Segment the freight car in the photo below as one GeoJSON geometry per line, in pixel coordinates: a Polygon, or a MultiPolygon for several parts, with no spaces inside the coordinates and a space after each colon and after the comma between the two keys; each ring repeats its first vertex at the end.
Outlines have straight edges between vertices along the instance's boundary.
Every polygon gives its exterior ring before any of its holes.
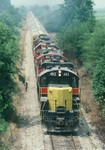
{"type": "Polygon", "coordinates": [[[34,55],[34,59],[35,67],[37,78],[37,83],[38,93],[40,105],[40,110],[42,122],[45,124],[50,132],[68,132],[75,131],[77,130],[79,126],[80,110],[80,98],[79,81],[79,77],[75,70],[74,66],[71,62],[67,62],[67,59],[62,55],[63,53],[56,44],[52,43],[50,37],[47,32],[37,20],[38,19],[34,19],[35,27],[37,27],[37,32],[33,33],[33,39],[34,55]]]}

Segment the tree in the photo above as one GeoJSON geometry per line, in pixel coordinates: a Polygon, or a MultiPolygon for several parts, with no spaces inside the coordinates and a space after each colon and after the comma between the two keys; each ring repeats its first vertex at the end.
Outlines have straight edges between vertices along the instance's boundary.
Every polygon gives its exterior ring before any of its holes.
{"type": "Polygon", "coordinates": [[[87,66],[87,71],[88,69],[90,74],[91,72],[92,78],[92,85],[95,97],[96,97],[96,100],[103,103],[104,102],[105,104],[105,24],[98,24],[95,29],[94,32],[90,34],[86,40],[85,39],[83,50],[84,48],[84,54],[85,58],[84,56],[85,63],[84,64],[86,68],[87,66]]]}
{"type": "Polygon", "coordinates": [[[19,50],[17,45],[18,40],[17,39],[12,32],[12,30],[6,25],[2,23],[0,23],[0,56],[0,89],[0,115],[1,113],[6,119],[10,119],[11,117],[9,116],[12,116],[11,111],[13,112],[14,111],[14,107],[12,103],[12,99],[13,95],[16,91],[17,87],[15,81],[15,76],[18,71],[18,68],[16,67],[16,63],[19,57],[19,50]]]}
{"type": "Polygon", "coordinates": [[[10,0],[0,0],[0,12],[4,11],[4,10],[8,9],[8,8],[11,4],[10,5],[10,0]]]}
{"type": "MultiPolygon", "coordinates": [[[[99,59],[101,60],[97,60],[97,63],[94,69],[93,77],[93,81],[92,82],[94,94],[96,98],[96,100],[100,102],[101,103],[105,104],[105,62],[104,58],[99,59]]],[[[105,52],[103,55],[105,56],[105,52]]]]}
{"type": "Polygon", "coordinates": [[[23,17],[20,12],[22,12],[23,8],[19,13],[19,9],[17,9],[11,6],[9,0],[1,0],[0,9],[0,142],[1,142],[0,149],[8,149],[4,142],[5,142],[4,137],[2,140],[2,136],[8,127],[9,124],[7,123],[10,121],[16,121],[16,109],[13,104],[13,98],[14,94],[16,94],[18,87],[17,88],[16,78],[18,75],[19,69],[17,66],[17,61],[21,60],[20,59],[19,50],[19,29],[22,17],[23,17]],[[3,134],[1,134],[2,133],[3,131],[3,134]]]}
{"type": "Polygon", "coordinates": [[[4,23],[8,25],[8,26],[14,30],[16,28],[14,27],[18,27],[20,24],[22,17],[21,19],[21,14],[19,14],[19,9],[12,6],[11,5],[8,9],[8,10],[3,11],[0,15],[0,20],[4,23]]]}
{"type": "Polygon", "coordinates": [[[17,85],[15,81],[15,78],[19,71],[19,70],[17,67],[17,60],[19,61],[20,58],[19,53],[19,33],[18,28],[20,25],[22,18],[22,14],[20,14],[20,13],[23,9],[19,12],[19,9],[12,7],[14,6],[9,6],[7,10],[5,10],[1,13],[0,14],[0,86],[0,115],[7,120],[11,120],[13,115],[15,114],[15,108],[13,105],[13,95],[16,93],[17,89],[17,85]]]}
{"type": "Polygon", "coordinates": [[[64,4],[62,4],[60,9],[64,20],[64,24],[68,22],[71,22],[76,19],[77,20],[79,20],[81,22],[87,22],[89,18],[93,18],[94,17],[93,6],[93,2],[90,0],[64,0],[64,4]]]}
{"type": "Polygon", "coordinates": [[[60,30],[62,22],[62,18],[61,14],[59,10],[59,6],[55,6],[49,7],[48,5],[42,6],[34,5],[36,6],[31,7],[32,12],[35,14],[35,15],[41,22],[45,27],[48,32],[58,32],[60,30]]]}
{"type": "Polygon", "coordinates": [[[95,24],[95,20],[93,8],[93,2],[90,0],[64,0],[64,4],[61,5],[60,10],[64,19],[63,26],[63,27],[61,31],[58,35],[58,40],[57,40],[59,45],[63,50],[67,50],[68,52],[72,52],[73,56],[74,54],[81,64],[83,60],[81,58],[83,57],[81,57],[83,53],[83,49],[82,42],[84,42],[86,35],[94,31],[95,24]]]}
{"type": "Polygon", "coordinates": [[[76,57],[74,58],[77,58],[80,62],[80,58],[82,53],[82,44],[85,34],[89,32],[87,23],[81,23],[77,21],[75,21],[71,24],[67,25],[64,27],[63,28],[60,33],[57,34],[57,42],[60,48],[64,50],[64,52],[67,51],[67,53],[70,53],[76,57]]]}

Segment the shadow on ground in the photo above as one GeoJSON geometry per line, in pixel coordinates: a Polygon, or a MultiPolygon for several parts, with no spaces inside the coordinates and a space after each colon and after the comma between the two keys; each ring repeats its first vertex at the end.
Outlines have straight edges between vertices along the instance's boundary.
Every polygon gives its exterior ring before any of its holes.
{"type": "Polygon", "coordinates": [[[18,116],[17,123],[17,128],[28,128],[32,126],[39,125],[41,121],[39,116],[32,116],[34,117],[26,116],[18,116]]]}

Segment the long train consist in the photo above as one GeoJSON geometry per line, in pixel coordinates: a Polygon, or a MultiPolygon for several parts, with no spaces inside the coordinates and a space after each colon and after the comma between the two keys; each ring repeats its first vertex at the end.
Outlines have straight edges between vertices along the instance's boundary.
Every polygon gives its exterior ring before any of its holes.
{"type": "Polygon", "coordinates": [[[48,129],[48,131],[53,132],[53,131],[58,132],[68,132],[75,131],[77,130],[79,126],[80,110],[80,100],[79,81],[79,77],[75,70],[75,66],[70,62],[68,62],[66,58],[61,54],[63,54],[62,50],[60,50],[58,46],[57,46],[53,43],[52,42],[48,33],[47,32],[37,19],[32,13],[30,13],[31,25],[31,30],[33,38],[33,51],[35,67],[37,79],[37,83],[38,93],[40,104],[40,110],[42,122],[46,124],[48,129]]]}

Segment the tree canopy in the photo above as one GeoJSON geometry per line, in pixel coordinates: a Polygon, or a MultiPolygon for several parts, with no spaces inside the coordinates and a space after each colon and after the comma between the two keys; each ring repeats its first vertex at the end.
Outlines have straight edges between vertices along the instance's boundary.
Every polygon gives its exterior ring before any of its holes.
{"type": "Polygon", "coordinates": [[[4,10],[8,9],[8,8],[11,4],[10,5],[10,0],[0,0],[0,12],[4,11],[4,10]]]}
{"type": "Polygon", "coordinates": [[[105,75],[105,23],[103,24],[98,24],[95,29],[94,32],[89,35],[88,36],[85,42],[83,47],[84,49],[84,64],[87,69],[92,75],[92,85],[94,93],[95,96],[97,101],[104,102],[105,102],[105,77],[104,79],[105,75]]]}
{"type": "Polygon", "coordinates": [[[22,17],[20,13],[19,14],[19,9],[12,6],[11,6],[7,9],[9,10],[5,10],[1,13],[0,14],[0,20],[7,25],[13,29],[18,26],[19,26],[20,23],[22,18],[20,17],[22,17]]]}
{"type": "Polygon", "coordinates": [[[62,28],[61,33],[60,31],[57,35],[57,42],[60,48],[64,50],[64,52],[67,51],[70,53],[71,53],[77,57],[78,59],[79,60],[81,56],[82,50],[82,48],[81,43],[83,42],[83,38],[86,33],[87,31],[87,33],[89,32],[88,28],[87,23],[82,23],[78,21],[73,21],[75,22],[71,22],[73,23],[69,25],[66,25],[62,28]]]}
{"type": "Polygon", "coordinates": [[[76,19],[77,20],[79,20],[81,22],[87,22],[90,17],[91,19],[94,15],[93,8],[93,2],[90,0],[64,0],[64,4],[62,4],[60,10],[61,8],[61,12],[64,20],[64,23],[71,22],[76,19]]]}
{"type": "Polygon", "coordinates": [[[2,10],[0,13],[0,119],[3,118],[8,121],[10,121],[12,118],[15,112],[15,108],[13,105],[13,96],[16,92],[17,90],[17,86],[15,78],[19,70],[17,66],[17,60],[18,62],[20,58],[19,51],[19,30],[20,24],[22,20],[22,14],[20,14],[19,9],[16,8],[11,5],[9,0],[3,0],[2,3],[2,5],[0,5],[0,9],[2,10]],[[1,7],[4,6],[6,7],[1,7]],[[2,8],[4,9],[1,9],[2,8]]]}
{"type": "Polygon", "coordinates": [[[17,73],[16,62],[17,58],[18,60],[19,54],[18,45],[17,41],[17,37],[14,36],[14,33],[12,33],[12,30],[6,25],[2,23],[0,23],[0,55],[0,87],[0,105],[1,103],[0,108],[1,114],[5,117],[7,117],[7,113],[10,118],[9,113],[7,107],[8,108],[12,106],[12,98],[14,91],[15,93],[16,88],[16,84],[14,79],[15,75],[17,73]],[[6,111],[7,109],[7,112],[4,111],[6,111]]]}
{"type": "Polygon", "coordinates": [[[61,5],[60,10],[63,17],[63,29],[62,27],[60,32],[59,32],[57,37],[58,37],[57,41],[59,45],[64,51],[68,51],[76,56],[79,61],[80,62],[84,61],[81,58],[83,51],[82,43],[84,40],[85,35],[90,33],[94,31],[95,21],[94,13],[93,8],[93,2],[90,0],[64,0],[64,4],[61,5]]]}

